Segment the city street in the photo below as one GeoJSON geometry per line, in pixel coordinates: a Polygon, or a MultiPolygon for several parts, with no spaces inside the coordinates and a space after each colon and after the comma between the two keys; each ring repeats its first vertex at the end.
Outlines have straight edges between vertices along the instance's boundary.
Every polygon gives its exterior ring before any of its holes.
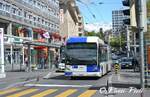
{"type": "Polygon", "coordinates": [[[0,0],[0,97],[150,97],[150,0],[0,0]]]}
{"type": "MultiPolygon", "coordinates": [[[[15,85],[12,87],[5,88],[5,90],[0,89],[0,97],[144,97],[148,97],[149,94],[147,89],[144,91],[144,95],[142,96],[141,95],[142,92],[134,93],[133,92],[128,93],[130,89],[130,87],[134,87],[138,89],[140,89],[139,86],[140,81],[139,80],[139,73],[136,73],[131,70],[123,70],[118,74],[114,74],[114,72],[111,72],[104,76],[100,78],[95,78],[89,77],[91,78],[81,77],[83,78],[80,77],[72,79],[69,78],[64,76],[63,73],[54,72],[50,74],[48,79],[43,79],[43,78],[45,75],[44,71],[43,73],[44,73],[41,77],[40,76],[38,81],[36,80],[30,81],[26,83],[15,85]],[[109,88],[112,87],[113,87],[119,90],[118,91],[110,91],[108,94],[102,91],[102,87],[103,88],[108,86],[109,88]],[[117,92],[121,90],[125,90],[125,92],[124,93],[120,92],[117,92]]],[[[29,79],[32,80],[32,79],[33,78],[29,79]]]]}

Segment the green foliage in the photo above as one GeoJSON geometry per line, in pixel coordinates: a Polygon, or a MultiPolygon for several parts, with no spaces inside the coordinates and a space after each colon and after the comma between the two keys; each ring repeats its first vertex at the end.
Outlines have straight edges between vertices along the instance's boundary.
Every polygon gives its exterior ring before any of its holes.
{"type": "Polygon", "coordinates": [[[116,48],[114,49],[118,49],[121,48],[119,47],[124,48],[126,44],[125,40],[125,36],[123,35],[120,36],[122,37],[117,36],[119,37],[115,36],[117,37],[113,37],[110,39],[110,43],[111,47],[116,48]]]}
{"type": "Polygon", "coordinates": [[[102,32],[97,32],[97,33],[93,31],[91,32],[87,32],[86,31],[85,36],[97,36],[101,39],[104,39],[104,33],[102,32]]]}

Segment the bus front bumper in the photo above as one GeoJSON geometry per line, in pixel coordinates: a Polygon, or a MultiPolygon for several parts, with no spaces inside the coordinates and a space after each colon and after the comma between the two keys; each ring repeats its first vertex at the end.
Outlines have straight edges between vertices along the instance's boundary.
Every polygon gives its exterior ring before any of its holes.
{"type": "Polygon", "coordinates": [[[90,76],[88,77],[92,76],[90,77],[96,76],[97,77],[101,77],[103,75],[99,72],[65,72],[65,76],[74,76],[78,77],[85,76],[90,76]]]}

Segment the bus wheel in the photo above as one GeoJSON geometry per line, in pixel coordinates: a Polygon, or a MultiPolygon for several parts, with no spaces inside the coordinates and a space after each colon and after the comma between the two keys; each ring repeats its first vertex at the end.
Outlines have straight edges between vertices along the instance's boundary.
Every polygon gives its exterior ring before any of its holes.
{"type": "Polygon", "coordinates": [[[71,80],[75,80],[75,77],[73,76],[70,77],[71,80]]]}

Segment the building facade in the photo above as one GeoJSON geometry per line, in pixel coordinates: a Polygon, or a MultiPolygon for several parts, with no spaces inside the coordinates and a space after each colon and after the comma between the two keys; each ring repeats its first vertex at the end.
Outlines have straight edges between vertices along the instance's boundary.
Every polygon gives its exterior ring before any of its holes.
{"type": "Polygon", "coordinates": [[[75,0],[72,0],[68,1],[70,0],[66,1],[68,0],[64,1],[66,0],[60,0],[60,15],[61,13],[60,17],[61,15],[60,20],[60,32],[61,36],[65,37],[66,38],[70,37],[71,36],[79,36],[79,32],[81,36],[81,33],[83,33],[84,26],[83,25],[83,18],[80,13],[78,6],[76,6],[76,4],[75,0]]]}
{"type": "Polygon", "coordinates": [[[147,23],[145,27],[148,27],[146,28],[147,30],[144,34],[144,48],[145,58],[144,56],[145,62],[145,85],[149,87],[150,85],[150,0],[146,0],[147,6],[146,8],[148,9],[146,11],[147,15],[145,15],[147,20],[146,19],[147,23]]]}
{"type": "Polygon", "coordinates": [[[50,42],[52,42],[51,33],[58,32],[59,32],[59,1],[57,0],[0,0],[0,28],[4,28],[4,33],[5,53],[5,57],[6,71],[8,68],[8,70],[17,68],[17,67],[21,69],[22,68],[26,65],[25,59],[27,56],[29,64],[33,64],[35,65],[40,64],[41,61],[38,59],[42,58],[46,60],[48,59],[48,46],[46,45],[50,45],[50,42]]]}
{"type": "Polygon", "coordinates": [[[127,15],[126,17],[123,13],[123,10],[115,10],[113,11],[112,12],[112,34],[114,35],[118,35],[119,36],[122,30],[123,24],[123,20],[129,17],[127,15]]]}

